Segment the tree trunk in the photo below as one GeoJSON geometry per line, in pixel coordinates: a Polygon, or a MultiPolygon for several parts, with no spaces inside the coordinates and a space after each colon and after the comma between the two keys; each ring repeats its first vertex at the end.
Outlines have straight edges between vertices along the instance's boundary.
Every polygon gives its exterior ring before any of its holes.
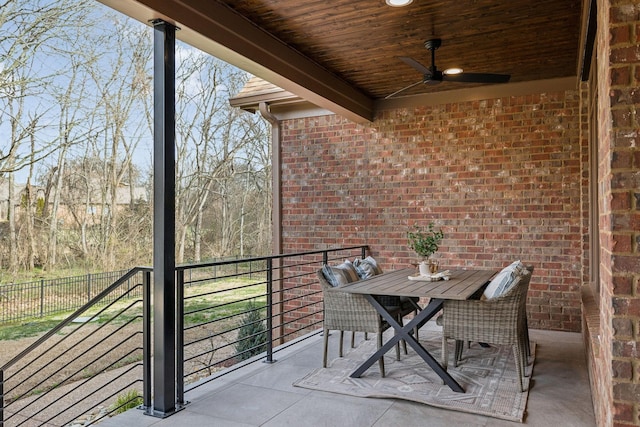
{"type": "Polygon", "coordinates": [[[65,159],[67,150],[67,146],[65,143],[60,151],[57,163],[57,167],[55,177],[55,188],[51,207],[49,227],[49,249],[48,266],[55,267],[57,263],[57,238],[58,220],[57,220],[60,203],[60,198],[63,186],[63,178],[65,175],[65,159]]]}
{"type": "Polygon", "coordinates": [[[194,234],[194,262],[201,262],[201,243],[202,237],[203,213],[203,209],[199,209],[197,215],[195,226],[194,234]]]}

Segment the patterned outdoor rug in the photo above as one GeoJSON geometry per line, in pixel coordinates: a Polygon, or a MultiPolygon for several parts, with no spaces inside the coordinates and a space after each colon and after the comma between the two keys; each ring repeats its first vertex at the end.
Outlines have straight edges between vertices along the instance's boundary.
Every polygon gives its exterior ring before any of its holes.
{"type": "MultiPolygon", "coordinates": [[[[293,383],[294,386],[361,397],[392,398],[403,399],[427,404],[432,406],[509,420],[522,422],[529,391],[520,392],[511,348],[502,346],[481,347],[476,343],[469,349],[465,348],[462,359],[457,368],[452,365],[453,351],[453,341],[450,342],[450,358],[449,373],[466,390],[465,394],[453,392],[409,346],[409,355],[401,354],[401,361],[396,361],[394,349],[385,356],[386,378],[381,378],[377,362],[359,378],[350,378],[349,374],[353,371],[375,351],[376,339],[371,338],[363,342],[354,349],[350,349],[347,344],[345,357],[336,359],[330,363],[328,368],[319,368],[293,383]]],[[[436,332],[420,331],[420,342],[439,361],[441,356],[441,338],[436,332]]],[[[523,379],[525,388],[528,389],[534,356],[526,369],[527,377],[523,379]]],[[[532,355],[535,355],[535,343],[531,342],[532,355]]]]}

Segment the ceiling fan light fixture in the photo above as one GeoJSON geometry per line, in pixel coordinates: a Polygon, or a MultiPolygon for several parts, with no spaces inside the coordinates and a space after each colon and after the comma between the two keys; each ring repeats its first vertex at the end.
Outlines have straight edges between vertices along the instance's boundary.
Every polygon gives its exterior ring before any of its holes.
{"type": "Polygon", "coordinates": [[[388,5],[392,7],[403,7],[408,5],[412,3],[414,1],[412,0],[385,0],[385,3],[388,5]]]}
{"type": "Polygon", "coordinates": [[[463,69],[461,68],[457,68],[449,68],[443,71],[443,74],[450,75],[454,75],[463,73],[463,69]]]}
{"type": "Polygon", "coordinates": [[[384,98],[387,99],[392,97],[421,83],[428,85],[438,84],[444,81],[459,83],[471,83],[490,84],[507,83],[511,76],[508,74],[484,73],[474,73],[466,72],[465,74],[461,68],[451,68],[441,71],[436,67],[435,58],[435,52],[441,45],[441,39],[434,38],[424,42],[425,48],[431,52],[431,66],[427,67],[414,59],[410,57],[399,56],[399,59],[422,74],[422,80],[400,89],[384,98]]]}

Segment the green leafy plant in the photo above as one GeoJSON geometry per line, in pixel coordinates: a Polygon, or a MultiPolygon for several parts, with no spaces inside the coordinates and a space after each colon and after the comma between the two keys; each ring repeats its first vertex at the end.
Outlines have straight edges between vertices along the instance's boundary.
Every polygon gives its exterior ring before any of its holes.
{"type": "Polygon", "coordinates": [[[235,346],[236,353],[239,360],[245,360],[266,351],[266,340],[267,342],[266,328],[262,319],[260,310],[252,302],[246,305],[247,311],[241,321],[241,326],[238,332],[238,340],[235,346]]]}
{"type": "Polygon", "coordinates": [[[444,235],[441,229],[436,230],[433,223],[429,223],[426,227],[415,224],[411,230],[407,232],[407,236],[410,248],[416,252],[421,257],[427,258],[438,251],[440,243],[444,236],[444,235]]]}
{"type": "Polygon", "coordinates": [[[122,413],[130,409],[132,409],[142,404],[143,402],[142,395],[136,390],[129,390],[125,392],[118,394],[116,402],[109,408],[113,411],[113,415],[122,413]]]}

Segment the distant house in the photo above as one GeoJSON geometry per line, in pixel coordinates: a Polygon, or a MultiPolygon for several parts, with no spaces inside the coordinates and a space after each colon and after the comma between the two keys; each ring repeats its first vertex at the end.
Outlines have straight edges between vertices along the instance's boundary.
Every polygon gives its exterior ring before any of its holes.
{"type": "MultiPolygon", "coordinates": [[[[7,179],[0,177],[0,221],[7,221],[9,212],[9,184],[7,179]]],[[[15,203],[19,206],[23,196],[26,190],[26,183],[14,184],[15,203]]],[[[38,187],[32,187],[38,192],[44,193],[42,189],[38,187]]]]}
{"type": "MultiPolygon", "coordinates": [[[[70,219],[72,206],[79,207],[87,214],[92,215],[96,215],[99,211],[110,204],[104,202],[102,191],[97,181],[92,181],[88,201],[86,192],[81,192],[74,193],[69,191],[65,191],[61,199],[57,214],[58,220],[66,221],[70,219]]],[[[144,187],[139,186],[131,188],[127,183],[120,185],[116,190],[115,200],[116,206],[125,207],[129,205],[133,202],[149,202],[149,191],[144,187]]],[[[6,179],[0,178],[0,221],[7,221],[9,210],[9,185],[6,179]]],[[[22,204],[22,200],[26,190],[26,183],[15,184],[15,203],[17,213],[22,204]]],[[[43,187],[32,186],[33,191],[36,191],[36,198],[45,200],[45,191],[43,187]]],[[[53,195],[49,195],[49,208],[53,199],[53,195]]]]}

